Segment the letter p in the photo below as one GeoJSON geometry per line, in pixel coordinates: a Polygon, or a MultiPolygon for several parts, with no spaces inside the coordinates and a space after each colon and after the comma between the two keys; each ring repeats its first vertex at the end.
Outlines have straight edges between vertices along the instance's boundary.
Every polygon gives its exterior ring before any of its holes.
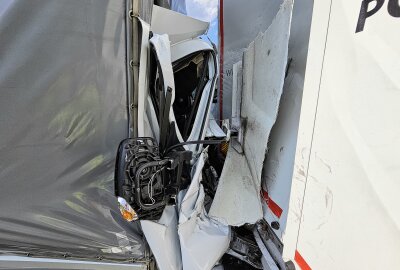
{"type": "Polygon", "coordinates": [[[384,4],[384,0],[363,0],[361,5],[360,12],[358,20],[356,29],[356,33],[363,31],[366,19],[371,16],[375,14],[383,5],[384,4]],[[368,11],[368,7],[371,2],[376,2],[376,4],[374,8],[372,10],[368,11]]]}

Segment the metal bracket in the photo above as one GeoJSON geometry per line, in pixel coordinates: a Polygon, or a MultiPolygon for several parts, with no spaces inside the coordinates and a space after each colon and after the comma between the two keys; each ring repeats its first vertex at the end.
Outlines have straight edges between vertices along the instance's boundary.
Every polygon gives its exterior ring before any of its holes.
{"type": "Polygon", "coordinates": [[[243,149],[244,139],[244,134],[247,122],[247,119],[243,118],[240,118],[238,122],[240,122],[240,127],[232,130],[233,131],[232,133],[236,134],[236,136],[232,136],[232,138],[231,142],[232,146],[237,152],[241,154],[245,151],[243,149]]]}
{"type": "Polygon", "coordinates": [[[230,248],[227,253],[228,254],[245,262],[257,269],[263,269],[262,265],[261,260],[262,255],[256,243],[250,240],[240,236],[233,232],[232,239],[231,238],[230,248]]]}
{"type": "Polygon", "coordinates": [[[268,223],[264,220],[260,220],[257,224],[257,230],[263,240],[264,241],[271,240],[275,245],[278,249],[281,254],[282,254],[283,250],[283,244],[278,237],[274,232],[268,223]]]}
{"type": "Polygon", "coordinates": [[[134,13],[134,12],[131,8],[128,13],[129,14],[129,18],[132,20],[134,18],[139,18],[140,17],[138,13],[134,13]]]}
{"type": "Polygon", "coordinates": [[[135,67],[139,67],[140,65],[141,64],[137,61],[135,61],[131,59],[129,63],[129,64],[131,68],[135,67]]]}
{"type": "Polygon", "coordinates": [[[283,249],[283,244],[273,231],[269,224],[265,220],[261,220],[256,224],[255,233],[257,233],[261,239],[262,243],[259,244],[264,245],[270,255],[280,270],[295,270],[293,262],[289,260],[285,263],[282,257],[283,249]]]}

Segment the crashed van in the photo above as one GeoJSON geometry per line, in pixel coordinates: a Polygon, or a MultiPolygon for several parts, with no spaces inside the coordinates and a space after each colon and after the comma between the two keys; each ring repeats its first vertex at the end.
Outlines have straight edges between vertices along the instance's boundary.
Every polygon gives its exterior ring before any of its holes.
{"type": "Polygon", "coordinates": [[[234,99],[231,104],[234,118],[220,120],[215,111],[221,97],[217,83],[220,71],[218,49],[206,36],[209,24],[168,9],[166,5],[153,5],[145,1],[32,1],[8,0],[0,4],[0,268],[5,269],[186,269],[269,269],[292,270],[295,264],[282,258],[283,245],[279,233],[279,222],[264,218],[272,204],[261,182],[269,135],[275,122],[288,64],[288,45],[293,1],[287,0],[279,7],[269,28],[251,43],[244,54],[242,62],[234,68],[234,74],[243,81],[234,87],[234,99]],[[253,75],[263,79],[253,81],[253,75]]]}

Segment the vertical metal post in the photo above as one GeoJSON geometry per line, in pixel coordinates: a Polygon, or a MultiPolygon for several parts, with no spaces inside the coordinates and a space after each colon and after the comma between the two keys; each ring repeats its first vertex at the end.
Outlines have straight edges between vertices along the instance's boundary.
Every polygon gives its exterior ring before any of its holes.
{"type": "Polygon", "coordinates": [[[139,83],[138,85],[139,75],[139,51],[141,40],[140,42],[139,24],[139,20],[140,0],[132,0],[132,9],[129,14],[131,18],[132,27],[132,31],[131,36],[132,40],[131,44],[132,48],[132,55],[131,64],[133,81],[132,90],[133,91],[132,96],[132,101],[130,111],[131,109],[132,122],[131,120],[132,128],[132,132],[131,136],[136,137],[138,136],[138,91],[139,83]]]}

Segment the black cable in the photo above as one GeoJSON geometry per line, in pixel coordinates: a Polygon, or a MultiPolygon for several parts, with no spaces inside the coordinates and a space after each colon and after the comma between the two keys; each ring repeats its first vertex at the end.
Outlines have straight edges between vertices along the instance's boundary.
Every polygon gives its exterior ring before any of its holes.
{"type": "Polygon", "coordinates": [[[219,144],[225,141],[226,140],[198,140],[196,141],[189,141],[176,144],[169,147],[164,151],[163,155],[168,154],[171,150],[180,146],[194,144],[219,144]]]}

